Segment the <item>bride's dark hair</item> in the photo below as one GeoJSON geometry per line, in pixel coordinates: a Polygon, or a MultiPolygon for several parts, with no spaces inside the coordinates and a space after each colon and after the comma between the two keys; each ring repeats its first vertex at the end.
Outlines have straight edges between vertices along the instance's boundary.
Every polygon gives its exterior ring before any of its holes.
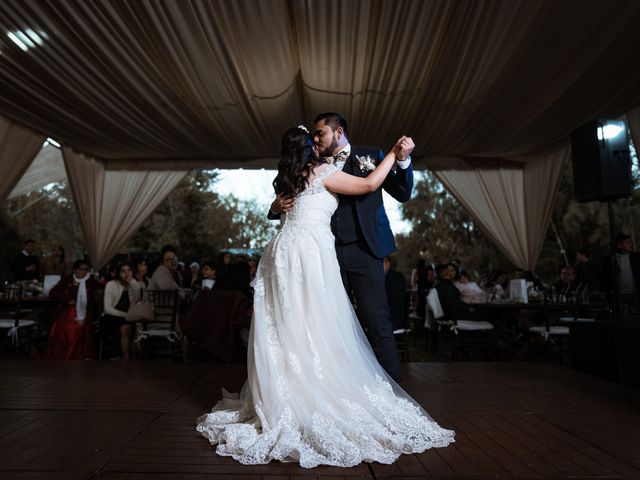
{"type": "Polygon", "coordinates": [[[283,134],[282,141],[281,158],[278,167],[278,173],[272,184],[277,194],[296,195],[302,191],[306,187],[307,178],[312,168],[322,163],[322,160],[314,158],[313,151],[313,143],[310,134],[304,129],[300,127],[291,127],[283,134]]]}

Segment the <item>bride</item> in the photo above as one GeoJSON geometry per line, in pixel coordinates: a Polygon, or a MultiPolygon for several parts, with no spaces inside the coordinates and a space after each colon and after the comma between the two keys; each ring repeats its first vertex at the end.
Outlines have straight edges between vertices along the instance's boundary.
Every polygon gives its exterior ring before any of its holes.
{"type": "Polygon", "coordinates": [[[354,312],[342,282],[330,225],[331,218],[338,205],[337,194],[359,195],[378,189],[395,163],[395,146],[366,178],[352,176],[314,156],[312,139],[305,127],[295,127],[286,131],[282,139],[282,156],[274,185],[277,192],[296,195],[294,207],[286,214],[281,228],[268,245],[260,262],[255,283],[254,314],[250,332],[247,364],[248,378],[240,394],[231,395],[223,389],[223,399],[197,421],[197,430],[216,447],[217,454],[232,457],[243,464],[264,464],[274,460],[299,462],[302,467],[314,467],[321,464],[346,467],[368,462],[393,463],[401,454],[421,452],[432,447],[444,447],[454,441],[454,432],[442,428],[390,378],[378,363],[354,312]]]}

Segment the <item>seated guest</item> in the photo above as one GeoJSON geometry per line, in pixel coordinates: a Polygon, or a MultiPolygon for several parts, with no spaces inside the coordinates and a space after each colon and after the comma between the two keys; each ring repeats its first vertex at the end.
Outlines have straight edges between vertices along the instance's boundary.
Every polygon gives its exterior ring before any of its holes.
{"type": "Polygon", "coordinates": [[[99,273],[99,280],[100,284],[104,287],[108,282],[117,278],[117,264],[112,261],[106,265],[99,273]]]}
{"type": "Polygon", "coordinates": [[[460,292],[460,299],[465,303],[469,304],[486,302],[486,294],[476,283],[471,281],[469,274],[464,271],[461,271],[455,284],[460,292]]]}
{"type": "Polygon", "coordinates": [[[189,269],[187,273],[184,277],[183,286],[184,288],[193,289],[195,288],[195,284],[199,281],[200,277],[200,267],[199,263],[194,261],[190,264],[189,269]]]}
{"type": "Polygon", "coordinates": [[[432,288],[435,282],[435,278],[432,266],[430,264],[428,267],[425,260],[421,258],[416,261],[416,266],[413,270],[411,276],[411,287],[413,294],[413,302],[415,306],[415,313],[421,318],[425,318],[426,312],[426,297],[430,288],[432,288]]]}
{"type": "Polygon", "coordinates": [[[218,272],[217,270],[218,275],[221,275],[231,268],[232,262],[232,256],[230,252],[223,251],[219,255],[217,263],[218,267],[218,272]]]}
{"type": "Polygon", "coordinates": [[[201,272],[201,278],[199,281],[199,287],[202,289],[212,289],[216,282],[216,266],[214,262],[208,261],[204,261],[201,272]]]}
{"type": "Polygon", "coordinates": [[[180,286],[182,283],[182,279],[178,271],[178,261],[175,248],[169,245],[165,245],[161,250],[162,260],[162,264],[155,270],[149,283],[148,290],[155,290],[172,291],[179,290],[181,293],[180,286]]]}
{"type": "Polygon", "coordinates": [[[50,255],[43,258],[42,266],[40,276],[42,282],[45,276],[53,275],[57,275],[61,277],[67,276],[70,272],[69,267],[65,259],[65,253],[62,246],[58,246],[53,248],[50,255]]]}
{"type": "Polygon", "coordinates": [[[574,294],[578,288],[578,284],[575,278],[576,276],[574,268],[570,266],[566,266],[561,269],[560,274],[560,280],[553,285],[558,295],[565,295],[565,296],[574,294]]]}
{"type": "Polygon", "coordinates": [[[145,257],[139,258],[136,262],[135,267],[135,271],[134,276],[135,280],[143,285],[145,289],[148,287],[150,280],[148,276],[148,263],[145,257]]]}
{"type": "Polygon", "coordinates": [[[54,319],[48,335],[48,344],[44,357],[52,359],[86,359],[95,357],[95,352],[93,335],[95,310],[94,305],[95,292],[101,287],[100,283],[91,276],[89,263],[85,260],[77,260],[72,267],[72,274],[62,279],[53,288],[50,293],[50,297],[58,302],[54,312],[54,319]]]}
{"type": "Polygon", "coordinates": [[[630,236],[625,234],[621,234],[616,237],[616,249],[615,256],[609,255],[603,260],[603,280],[607,290],[622,294],[633,294],[637,293],[640,282],[640,254],[634,251],[634,247],[633,242],[630,236]]]}
{"type": "Polygon", "coordinates": [[[526,280],[528,288],[531,286],[535,289],[541,291],[545,290],[545,286],[541,280],[531,271],[527,270],[524,274],[523,278],[526,280]]]}
{"type": "Polygon", "coordinates": [[[104,314],[100,322],[99,334],[103,335],[112,334],[119,334],[122,354],[122,357],[126,360],[131,360],[131,344],[135,327],[135,322],[130,322],[125,319],[130,306],[141,298],[142,285],[134,279],[132,265],[127,262],[122,262],[117,269],[118,278],[107,283],[104,293],[104,314]]]}
{"type": "Polygon", "coordinates": [[[212,290],[229,291],[237,291],[242,293],[249,298],[252,298],[253,293],[250,284],[250,278],[249,274],[250,270],[250,265],[246,262],[237,262],[233,264],[225,271],[221,274],[217,275],[215,284],[212,290]]]}
{"type": "Polygon", "coordinates": [[[436,266],[436,271],[438,280],[435,286],[441,306],[446,318],[450,320],[482,320],[481,315],[468,305],[461,300],[460,292],[453,282],[454,275],[456,270],[454,264],[448,264],[436,266]]]}
{"type": "Polygon", "coordinates": [[[505,273],[501,270],[495,270],[491,276],[487,288],[492,295],[496,299],[501,300],[505,299],[509,297],[508,286],[509,288],[509,282],[507,277],[505,273]]]}
{"type": "Polygon", "coordinates": [[[383,263],[385,274],[385,286],[389,308],[394,331],[400,329],[407,328],[407,321],[408,317],[406,297],[407,286],[406,281],[402,273],[392,268],[392,263],[390,257],[385,257],[383,263]]]}
{"type": "Polygon", "coordinates": [[[35,240],[29,239],[25,241],[23,251],[15,257],[12,263],[11,268],[15,281],[40,280],[40,262],[38,257],[35,253],[35,240]]]}
{"type": "Polygon", "coordinates": [[[591,291],[595,291],[599,289],[601,285],[600,278],[600,273],[595,265],[591,262],[589,252],[583,248],[576,251],[576,263],[575,267],[576,275],[576,281],[583,289],[587,289],[591,291]]]}

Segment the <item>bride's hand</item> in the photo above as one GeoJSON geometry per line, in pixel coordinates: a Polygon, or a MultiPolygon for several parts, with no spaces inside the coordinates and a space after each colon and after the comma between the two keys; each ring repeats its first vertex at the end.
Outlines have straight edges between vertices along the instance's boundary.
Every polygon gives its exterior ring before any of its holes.
{"type": "Polygon", "coordinates": [[[290,195],[278,194],[276,198],[272,203],[270,208],[271,212],[279,214],[285,213],[289,211],[293,207],[294,203],[294,197],[290,195]]]}

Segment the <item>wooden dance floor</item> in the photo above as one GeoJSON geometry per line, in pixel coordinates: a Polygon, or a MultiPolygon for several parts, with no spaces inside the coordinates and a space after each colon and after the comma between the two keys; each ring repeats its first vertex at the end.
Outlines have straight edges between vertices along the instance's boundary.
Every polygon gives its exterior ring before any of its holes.
{"type": "Polygon", "coordinates": [[[244,365],[176,364],[161,362],[52,362],[0,360],[0,477],[4,480],[21,479],[73,480],[86,479],[114,480],[279,479],[409,478],[530,479],[640,479],[640,390],[607,382],[554,365],[531,363],[416,363],[404,365],[405,387],[443,426],[456,430],[456,443],[445,449],[430,450],[418,455],[404,455],[393,465],[365,464],[349,469],[327,467],[305,470],[293,464],[274,463],[262,466],[243,466],[230,459],[216,456],[208,442],[194,430],[195,418],[209,409],[219,396],[222,385],[233,391],[240,387],[246,374],[244,365]]]}

